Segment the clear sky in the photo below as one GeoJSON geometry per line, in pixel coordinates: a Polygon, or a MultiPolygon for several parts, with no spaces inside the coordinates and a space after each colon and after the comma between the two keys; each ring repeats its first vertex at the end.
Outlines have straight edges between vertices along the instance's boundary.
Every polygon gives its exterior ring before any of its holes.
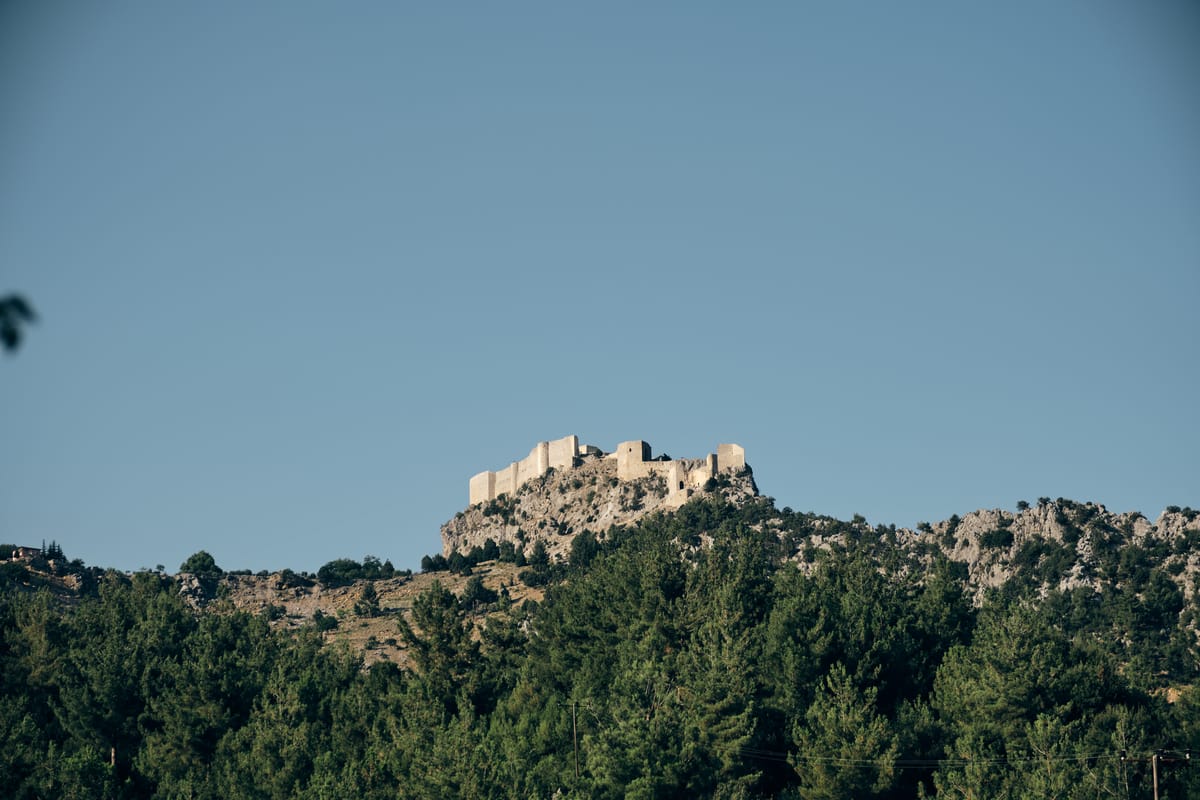
{"type": "Polygon", "coordinates": [[[0,4],[0,292],[21,291],[43,316],[17,354],[0,358],[0,541],[31,545],[55,538],[70,556],[101,566],[174,568],[202,548],[227,569],[315,569],[330,559],[373,554],[407,568],[440,548],[439,525],[466,505],[468,477],[525,456],[534,443],[574,433],[604,449],[637,437],[674,456],[699,457],[727,440],[744,445],[762,491],[797,510],[903,525],[1058,495],[1156,516],[1167,504],[1200,506],[1200,6],[1190,2],[622,3],[38,2],[0,4]]]}

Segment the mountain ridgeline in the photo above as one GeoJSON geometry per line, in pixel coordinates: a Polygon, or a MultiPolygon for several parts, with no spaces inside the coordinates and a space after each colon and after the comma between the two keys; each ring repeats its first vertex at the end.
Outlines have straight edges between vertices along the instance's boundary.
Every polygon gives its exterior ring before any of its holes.
{"type": "Polygon", "coordinates": [[[1190,756],[1200,749],[1200,513],[1171,507],[1153,520],[1094,504],[1044,498],[1009,511],[978,511],[909,530],[792,511],[756,494],[748,469],[717,477],[677,510],[660,508],[654,477],[616,483],[580,469],[549,473],[464,512],[444,528],[446,549],[419,574],[400,573],[374,560],[332,562],[316,574],[233,575],[213,572],[184,576],[90,570],[67,601],[28,589],[51,573],[7,569],[1,598],[0,782],[13,797],[382,798],[496,797],[1083,798],[1199,797],[1200,775],[1190,756]],[[395,655],[381,657],[370,642],[389,635],[395,655]]]}
{"type": "MultiPolygon", "coordinates": [[[[1013,512],[999,509],[975,511],[934,524],[920,523],[915,530],[892,526],[871,528],[861,516],[848,523],[817,515],[798,515],[786,508],[775,514],[773,499],[760,498],[749,467],[711,479],[697,494],[743,508],[765,504],[770,510],[757,524],[761,530],[776,534],[785,557],[803,569],[816,562],[818,553],[845,549],[866,536],[879,537],[887,544],[877,554],[880,558],[910,560],[916,570],[942,558],[965,568],[965,581],[977,601],[987,590],[1036,586],[1041,590],[1088,588],[1097,593],[1116,585],[1141,584],[1152,565],[1187,598],[1196,590],[1200,566],[1200,512],[1178,507],[1166,508],[1154,522],[1137,512],[1112,513],[1102,505],[1041,497],[1034,505],[1021,500],[1013,512]]],[[[573,469],[549,472],[512,492],[470,507],[442,525],[443,556],[474,554],[477,562],[489,544],[529,552],[536,546],[552,560],[568,561],[577,534],[600,540],[646,516],[667,510],[668,487],[659,475],[619,481],[612,460],[589,460],[573,469]]]]}

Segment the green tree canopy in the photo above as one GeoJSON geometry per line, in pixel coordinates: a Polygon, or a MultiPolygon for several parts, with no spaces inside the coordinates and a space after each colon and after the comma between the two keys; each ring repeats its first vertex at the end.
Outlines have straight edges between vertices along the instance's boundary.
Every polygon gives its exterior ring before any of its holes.
{"type": "Polygon", "coordinates": [[[180,572],[198,574],[222,574],[223,570],[217,565],[213,556],[206,551],[202,550],[191,555],[180,566],[180,572]]]}

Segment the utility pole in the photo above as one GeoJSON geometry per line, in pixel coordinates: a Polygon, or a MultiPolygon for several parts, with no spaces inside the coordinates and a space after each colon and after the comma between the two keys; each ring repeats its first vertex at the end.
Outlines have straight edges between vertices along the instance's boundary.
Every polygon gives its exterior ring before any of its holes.
{"type": "Polygon", "coordinates": [[[576,782],[578,782],[579,776],[578,744],[577,735],[576,705],[578,704],[573,699],[572,704],[572,729],[573,739],[574,761],[576,782]]]}
{"type": "MultiPolygon", "coordinates": [[[[1160,763],[1183,763],[1190,766],[1192,759],[1193,752],[1190,748],[1182,751],[1165,751],[1160,749],[1153,752],[1149,758],[1152,768],[1153,794],[1154,800],[1159,800],[1158,773],[1160,763]]],[[[1124,763],[1129,760],[1126,750],[1122,749],[1119,753],[1120,761],[1124,763]]],[[[1142,759],[1133,759],[1139,761],[1142,759]]]]}

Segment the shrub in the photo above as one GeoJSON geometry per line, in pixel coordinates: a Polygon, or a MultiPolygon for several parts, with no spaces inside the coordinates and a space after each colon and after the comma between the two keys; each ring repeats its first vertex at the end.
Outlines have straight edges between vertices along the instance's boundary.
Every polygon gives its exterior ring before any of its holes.
{"type": "Polygon", "coordinates": [[[508,562],[510,563],[515,561],[516,553],[515,547],[511,541],[506,540],[499,545],[498,550],[497,560],[501,562],[508,562]]]}
{"type": "Polygon", "coordinates": [[[431,572],[446,571],[449,567],[447,559],[441,554],[436,554],[432,556],[427,555],[422,558],[421,563],[421,572],[431,572]]]}
{"type": "Polygon", "coordinates": [[[195,553],[182,563],[180,567],[180,572],[198,574],[214,574],[219,575],[224,573],[217,565],[212,555],[202,550],[195,553]]]}
{"type": "Polygon", "coordinates": [[[304,574],[298,574],[290,569],[286,568],[281,571],[277,580],[277,588],[306,588],[313,585],[313,581],[304,574]]]}
{"type": "Polygon", "coordinates": [[[993,549],[1010,547],[1013,543],[1014,539],[1013,533],[1009,530],[1005,528],[996,528],[982,534],[980,538],[980,543],[981,547],[993,549]]]}
{"type": "Polygon", "coordinates": [[[486,587],[479,576],[474,576],[468,580],[460,599],[461,606],[468,611],[480,606],[487,606],[497,601],[500,597],[496,592],[486,587]]]}
{"type": "Polygon", "coordinates": [[[381,609],[378,601],[378,597],[373,583],[367,582],[363,587],[358,600],[354,606],[354,611],[356,615],[364,617],[378,617],[381,613],[381,609]]]}
{"type": "Polygon", "coordinates": [[[536,567],[545,566],[549,564],[549,557],[543,542],[539,540],[535,544],[531,552],[527,558],[529,564],[536,567]]]}
{"type": "Polygon", "coordinates": [[[10,583],[23,583],[28,575],[26,567],[22,563],[16,562],[0,563],[0,586],[10,583]]]}
{"type": "Polygon", "coordinates": [[[543,586],[549,582],[550,570],[544,567],[537,567],[523,570],[518,574],[518,578],[522,583],[531,588],[543,586]]]}
{"type": "Polygon", "coordinates": [[[362,575],[363,569],[361,564],[351,559],[337,559],[328,562],[319,569],[317,575],[319,582],[328,587],[347,585],[362,575]]]}
{"type": "Polygon", "coordinates": [[[472,564],[468,558],[464,556],[459,551],[453,551],[447,561],[448,567],[450,572],[455,574],[470,575],[472,570],[472,564]]]}
{"type": "Polygon", "coordinates": [[[338,628],[338,621],[336,617],[331,615],[326,615],[319,609],[314,612],[312,619],[315,626],[318,631],[323,632],[338,628]]]}
{"type": "Polygon", "coordinates": [[[600,552],[600,546],[592,532],[585,530],[575,537],[571,545],[568,562],[572,569],[581,570],[586,568],[600,552]]]}

